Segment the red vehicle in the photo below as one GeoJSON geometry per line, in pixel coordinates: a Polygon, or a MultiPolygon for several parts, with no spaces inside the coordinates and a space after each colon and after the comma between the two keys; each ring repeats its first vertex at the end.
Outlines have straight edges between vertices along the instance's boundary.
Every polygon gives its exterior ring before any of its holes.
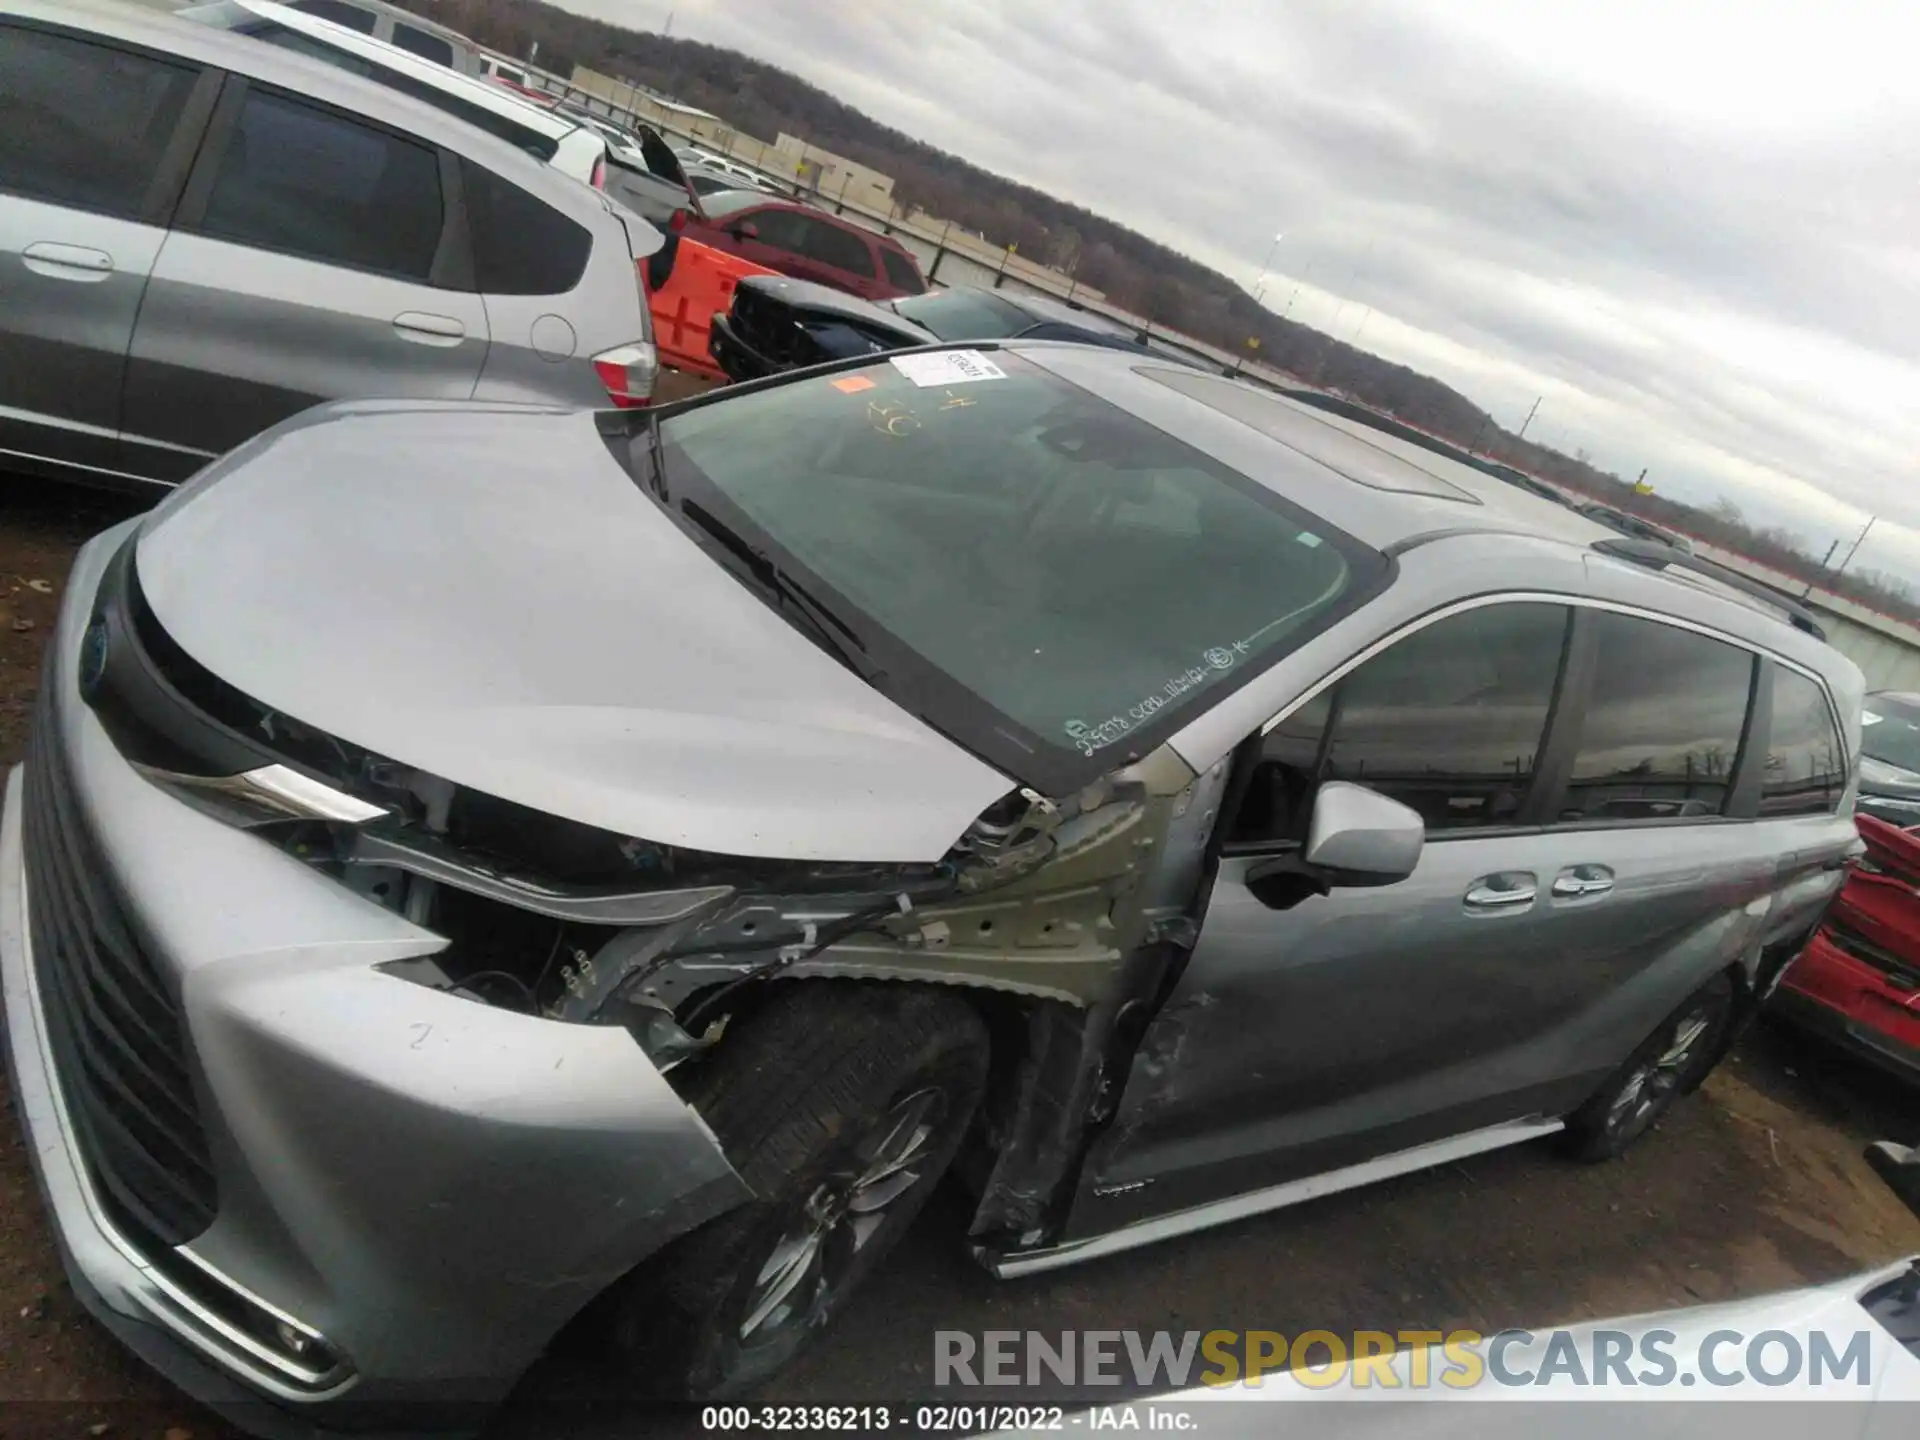
{"type": "Polygon", "coordinates": [[[924,293],[928,287],[914,258],[897,240],[871,232],[836,216],[756,192],[722,191],[705,196],[687,216],[683,236],[787,276],[812,281],[871,300],[885,300],[924,293]]]}
{"type": "Polygon", "coordinates": [[[1920,834],[1862,814],[1855,819],[1868,851],[1848,879],[1812,941],[1787,970],[1771,1003],[1783,1016],[1837,1042],[1869,1062],[1920,1085],[1920,834]]]}

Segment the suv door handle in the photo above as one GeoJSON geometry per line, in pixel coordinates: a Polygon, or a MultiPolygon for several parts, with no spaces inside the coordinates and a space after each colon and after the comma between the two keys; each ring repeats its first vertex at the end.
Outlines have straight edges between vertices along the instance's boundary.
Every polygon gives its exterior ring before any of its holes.
{"type": "Polygon", "coordinates": [[[54,242],[37,242],[27,246],[21,251],[23,264],[30,270],[45,277],[85,283],[95,283],[106,279],[114,269],[112,257],[108,253],[94,248],[54,242]]]}
{"type": "Polygon", "coordinates": [[[422,312],[404,312],[395,316],[392,323],[400,338],[417,343],[439,346],[450,346],[459,344],[466,336],[466,327],[461,321],[450,317],[422,312]]]}
{"type": "Polygon", "coordinates": [[[1531,906],[1537,895],[1537,879],[1531,872],[1503,872],[1484,877],[1473,884],[1464,897],[1465,907],[1472,911],[1497,913],[1518,912],[1531,906]]]}
{"type": "Polygon", "coordinates": [[[1614,876],[1610,869],[1601,865],[1584,864],[1570,867],[1557,876],[1551,885],[1551,894],[1558,899],[1563,899],[1602,895],[1611,891],[1614,885],[1614,876]]]}

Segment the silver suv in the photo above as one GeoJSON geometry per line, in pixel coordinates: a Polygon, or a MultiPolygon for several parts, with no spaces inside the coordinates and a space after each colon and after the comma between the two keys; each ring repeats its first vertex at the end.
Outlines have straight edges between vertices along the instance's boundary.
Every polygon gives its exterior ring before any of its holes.
{"type": "Polygon", "coordinates": [[[0,952],[17,1097],[78,1294],[146,1357],[207,1395],[265,1397],[316,1422],[343,1402],[499,1395],[585,1305],[632,1380],[684,1395],[734,1394],[775,1373],[869,1275],[949,1168],[972,1195],[963,1243],[1000,1276],[1048,1270],[1377,1179],[1544,1136],[1589,1160],[1619,1154],[1708,1071],[1819,919],[1851,854],[1862,676],[1787,602],[1358,423],[1186,367],[1103,348],[1017,341],[867,357],[631,414],[359,404],[322,409],[278,427],[79,555],[50,651],[30,758],[10,779],[0,840],[0,952]]]}
{"type": "Polygon", "coordinates": [[[180,481],[213,457],[316,401],[357,397],[520,400],[598,406],[645,403],[656,360],[636,262],[660,247],[658,231],[597,193],[448,114],[331,67],[237,36],[103,0],[0,0],[0,448],[9,467],[133,488],[180,481]]]}

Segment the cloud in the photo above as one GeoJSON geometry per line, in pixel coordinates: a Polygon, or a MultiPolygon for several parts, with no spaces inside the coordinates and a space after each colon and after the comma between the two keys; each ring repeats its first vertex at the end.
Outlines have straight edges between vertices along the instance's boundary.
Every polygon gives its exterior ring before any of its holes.
{"type": "MultiPolygon", "coordinates": [[[[1692,500],[1728,495],[1758,520],[1795,527],[1815,553],[1881,514],[1861,561],[1920,578],[1920,291],[1920,94],[1910,63],[1920,48],[1920,8],[1895,0],[1554,0],[1398,0],[1362,7],[1335,0],[1187,0],[923,0],[911,6],[848,6],[825,0],[671,0],[675,33],[734,47],[800,74],[885,123],[1143,230],[1252,286],[1277,231],[1285,231],[1264,296],[1297,318],[1456,384],[1511,428],[1543,396],[1531,434],[1692,500]]],[[[657,30],[669,0],[560,0],[573,10],[657,30]]]]}

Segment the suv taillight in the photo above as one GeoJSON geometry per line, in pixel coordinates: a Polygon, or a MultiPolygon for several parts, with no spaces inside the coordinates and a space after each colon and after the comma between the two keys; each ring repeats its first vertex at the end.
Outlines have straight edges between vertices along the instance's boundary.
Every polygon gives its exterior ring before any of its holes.
{"type": "Polygon", "coordinates": [[[595,159],[591,175],[590,185],[595,189],[604,190],[606,173],[606,161],[604,153],[595,159]]]}
{"type": "Polygon", "coordinates": [[[659,369],[657,351],[652,343],[637,341],[594,355],[592,364],[614,407],[623,409],[644,407],[649,404],[659,369]]]}

